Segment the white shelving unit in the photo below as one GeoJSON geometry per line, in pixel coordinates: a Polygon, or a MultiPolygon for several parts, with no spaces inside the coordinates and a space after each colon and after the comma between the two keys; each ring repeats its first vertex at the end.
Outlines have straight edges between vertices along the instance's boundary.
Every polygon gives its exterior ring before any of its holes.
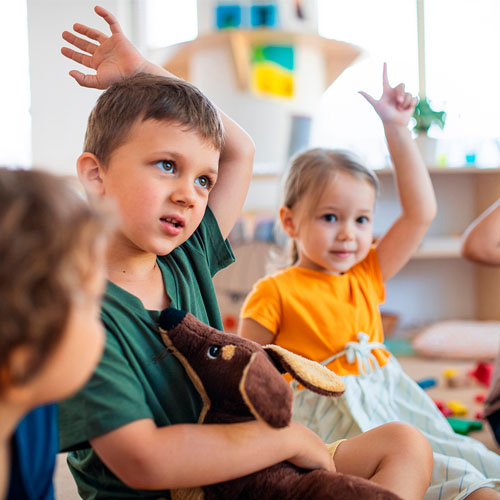
{"type": "MultiPolygon", "coordinates": [[[[500,196],[500,168],[459,168],[429,167],[438,203],[438,214],[420,247],[407,265],[387,285],[386,304],[380,309],[397,313],[400,317],[400,332],[436,321],[454,318],[459,319],[500,319],[500,270],[467,262],[460,255],[461,236],[466,227],[488,206],[500,196]]],[[[391,169],[376,170],[381,186],[375,214],[375,234],[382,234],[399,215],[399,203],[391,169]]]]}

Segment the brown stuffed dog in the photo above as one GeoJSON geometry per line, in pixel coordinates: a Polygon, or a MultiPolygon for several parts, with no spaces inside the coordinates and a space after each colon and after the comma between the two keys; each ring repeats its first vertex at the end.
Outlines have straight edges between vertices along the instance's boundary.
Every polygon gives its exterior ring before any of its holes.
{"type": "MultiPolygon", "coordinates": [[[[160,332],[167,349],[181,361],[204,403],[198,423],[233,423],[258,419],[276,428],[286,427],[291,422],[293,393],[281,373],[288,372],[306,388],[327,396],[340,396],[344,390],[344,383],[339,377],[321,365],[294,354],[278,346],[272,345],[262,347],[257,343],[215,329],[201,322],[192,315],[169,307],[160,314],[160,332]]],[[[318,470],[303,470],[287,462],[283,462],[255,473],[233,480],[198,488],[171,490],[172,500],[232,500],[237,499],[260,500],[314,499],[361,500],[401,500],[397,496],[371,482],[358,477],[318,470]]]]}

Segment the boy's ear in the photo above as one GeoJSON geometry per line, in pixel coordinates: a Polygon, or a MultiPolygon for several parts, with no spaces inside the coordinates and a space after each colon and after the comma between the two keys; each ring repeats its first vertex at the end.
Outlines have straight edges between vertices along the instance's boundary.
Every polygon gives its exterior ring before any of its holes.
{"type": "Polygon", "coordinates": [[[80,155],[77,161],[77,171],[79,180],[83,185],[87,193],[97,196],[102,196],[104,193],[104,185],[102,175],[102,167],[97,157],[93,153],[85,152],[80,155]]]}
{"type": "Polygon", "coordinates": [[[285,206],[282,206],[279,211],[279,215],[282,227],[289,237],[294,238],[297,236],[297,232],[296,223],[294,220],[293,213],[291,209],[285,206]]]}

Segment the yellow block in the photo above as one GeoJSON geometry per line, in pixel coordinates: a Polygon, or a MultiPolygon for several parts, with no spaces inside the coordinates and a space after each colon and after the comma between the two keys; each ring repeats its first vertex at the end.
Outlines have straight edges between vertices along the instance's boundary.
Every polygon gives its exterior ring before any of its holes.
{"type": "Polygon", "coordinates": [[[453,413],[454,416],[463,416],[467,415],[468,411],[467,407],[461,402],[457,400],[451,400],[446,403],[453,413]]]}
{"type": "Polygon", "coordinates": [[[253,66],[252,75],[252,88],[256,94],[260,94],[290,98],[294,96],[294,82],[293,73],[285,71],[275,65],[268,63],[258,63],[253,66]]]}

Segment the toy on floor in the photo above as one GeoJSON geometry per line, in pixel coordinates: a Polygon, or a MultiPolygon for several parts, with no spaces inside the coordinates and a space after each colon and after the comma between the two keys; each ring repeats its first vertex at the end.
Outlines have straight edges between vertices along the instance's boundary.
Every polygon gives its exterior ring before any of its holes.
{"type": "Polygon", "coordinates": [[[441,400],[439,400],[433,399],[434,402],[443,415],[446,417],[452,416],[453,413],[451,409],[441,400]]]}
{"type": "Polygon", "coordinates": [[[485,399],[486,399],[486,395],[483,393],[479,393],[474,396],[474,399],[476,402],[481,404],[484,403],[485,399]]]}
{"type": "MultiPolygon", "coordinates": [[[[339,377],[321,365],[296,355],[278,346],[272,345],[263,347],[258,344],[232,334],[225,333],[206,325],[190,314],[169,307],[160,314],[160,332],[168,351],[179,359],[204,402],[198,423],[233,423],[258,419],[276,428],[288,427],[292,414],[292,390],[280,373],[288,372],[306,388],[328,396],[339,396],[344,390],[344,383],[339,377]]],[[[258,472],[230,481],[197,488],[171,490],[172,500],[190,499],[219,500],[241,498],[265,500],[320,499],[356,500],[360,499],[397,500],[398,496],[369,481],[353,476],[319,470],[312,471],[301,469],[288,462],[283,462],[258,472]]]]}
{"type": "Polygon", "coordinates": [[[447,387],[454,388],[463,386],[468,384],[468,380],[462,375],[458,369],[449,367],[442,371],[442,376],[447,387]]]}
{"type": "Polygon", "coordinates": [[[448,401],[447,402],[447,406],[451,409],[453,416],[463,416],[467,415],[468,411],[468,408],[461,401],[457,400],[450,400],[448,401]]]}
{"type": "Polygon", "coordinates": [[[417,381],[417,383],[423,390],[436,386],[437,382],[435,378],[429,377],[431,378],[427,378],[423,379],[417,381]]]}
{"type": "Polygon", "coordinates": [[[448,417],[447,419],[454,431],[459,434],[466,435],[472,431],[477,431],[482,430],[483,425],[481,421],[475,420],[469,420],[456,418],[452,417],[448,417]]]}
{"type": "Polygon", "coordinates": [[[472,377],[485,386],[488,387],[490,386],[493,369],[493,363],[479,362],[473,370],[468,371],[468,375],[472,377]]]}

